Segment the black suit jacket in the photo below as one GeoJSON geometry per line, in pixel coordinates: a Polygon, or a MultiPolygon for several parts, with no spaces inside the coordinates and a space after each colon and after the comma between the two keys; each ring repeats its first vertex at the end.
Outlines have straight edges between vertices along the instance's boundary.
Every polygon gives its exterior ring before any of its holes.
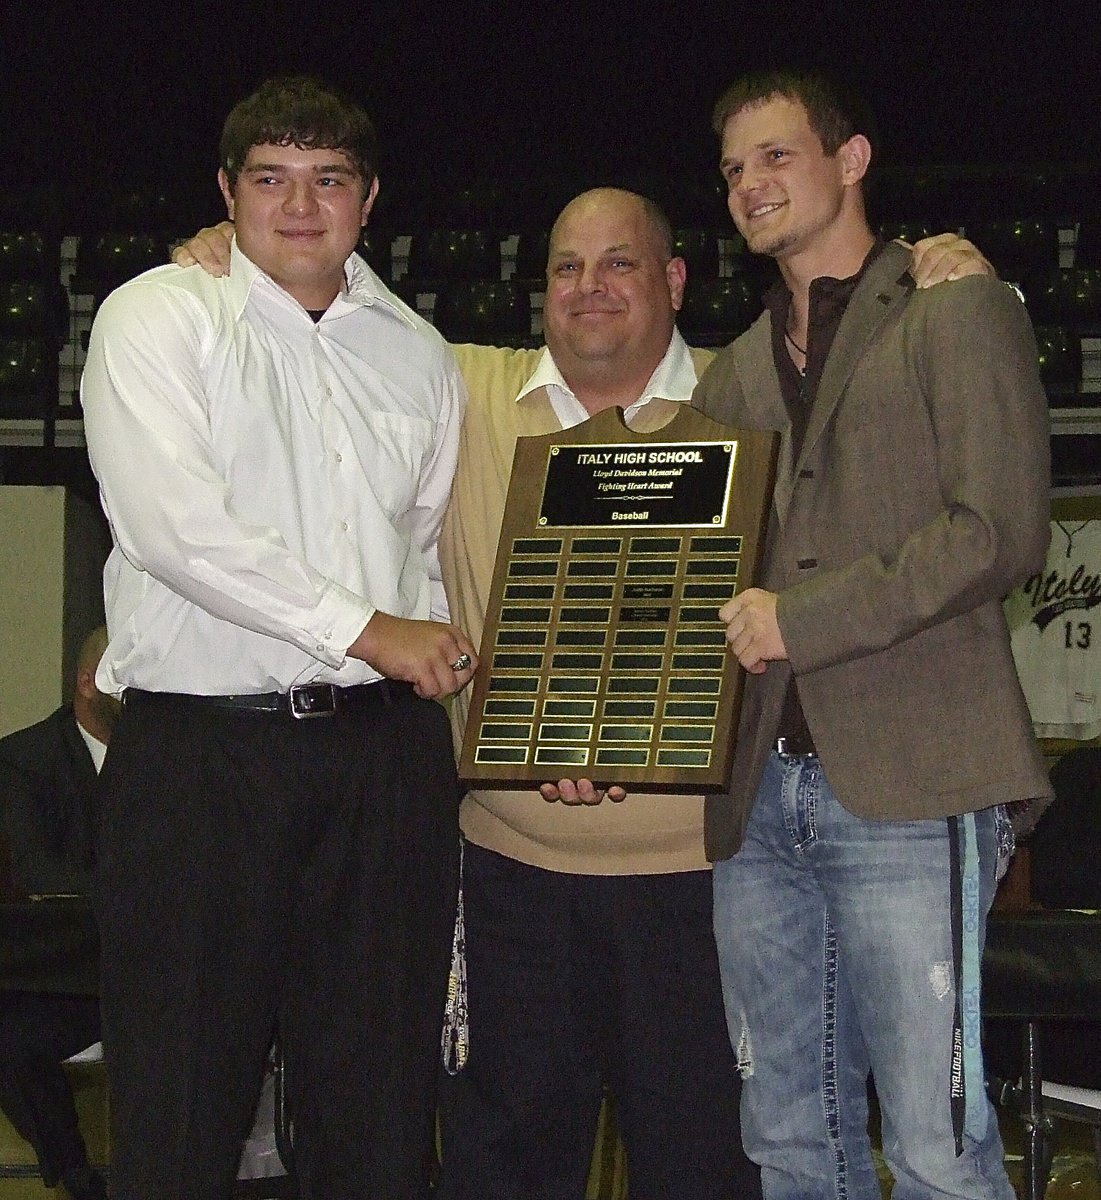
{"type": "Polygon", "coordinates": [[[15,890],[25,893],[89,893],[93,862],[97,775],[91,756],[80,733],[71,705],[65,705],[38,723],[0,739],[0,813],[9,848],[15,890]]]}

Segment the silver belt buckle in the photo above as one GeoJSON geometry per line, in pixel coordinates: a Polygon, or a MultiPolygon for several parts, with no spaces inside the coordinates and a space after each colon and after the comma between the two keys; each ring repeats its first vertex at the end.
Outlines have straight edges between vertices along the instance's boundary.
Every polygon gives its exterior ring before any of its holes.
{"type": "Polygon", "coordinates": [[[801,744],[806,745],[792,737],[777,736],[773,748],[777,754],[784,758],[793,759],[805,759],[817,756],[817,751],[813,748],[809,750],[795,748],[801,744]]]}
{"type": "Polygon", "coordinates": [[[332,716],[337,710],[336,689],[332,684],[293,685],[287,694],[290,715],[296,719],[307,719],[332,716]]]}

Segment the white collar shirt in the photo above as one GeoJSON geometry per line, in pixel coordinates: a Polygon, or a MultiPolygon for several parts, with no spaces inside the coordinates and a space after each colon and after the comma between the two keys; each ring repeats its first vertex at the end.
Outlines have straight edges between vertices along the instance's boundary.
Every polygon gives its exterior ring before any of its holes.
{"type": "MultiPolygon", "coordinates": [[[[624,410],[624,420],[629,425],[642,407],[656,397],[684,403],[689,400],[698,380],[691,354],[679,331],[674,329],[669,347],[637,400],[624,410]]],[[[563,429],[575,426],[591,416],[572,391],[554,362],[548,348],[544,348],[533,373],[517,396],[518,401],[537,389],[545,387],[553,409],[563,429]]]]}
{"type": "Polygon", "coordinates": [[[466,390],[450,350],[436,331],[393,295],[356,254],[346,262],[346,287],[318,322],[233,245],[229,275],[215,280],[196,268],[162,267],[138,277],[108,297],[94,321],[81,389],[89,451],[115,543],[104,573],[110,642],[96,678],[102,691],[117,694],[126,687],[200,694],[257,693],[315,681],[351,685],[379,678],[374,669],[344,653],[376,611],[414,619],[447,619],[435,545],[454,471],[466,390]]]}
{"type": "Polygon", "coordinates": [[[78,731],[88,750],[97,774],[101,771],[106,756],[107,746],[92,734],[77,720],[76,723],[78,731]]]}

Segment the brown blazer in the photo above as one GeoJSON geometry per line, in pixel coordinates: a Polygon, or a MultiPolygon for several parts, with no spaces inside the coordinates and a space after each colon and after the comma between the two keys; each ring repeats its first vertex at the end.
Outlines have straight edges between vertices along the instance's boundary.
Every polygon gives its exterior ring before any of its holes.
{"type": "Polygon", "coordinates": [[[845,808],[868,819],[923,819],[972,811],[1000,803],[1050,798],[1050,789],[1011,656],[1001,598],[1044,562],[1049,532],[1048,420],[1032,331],[1023,307],[1009,288],[985,276],[915,291],[908,275],[909,252],[893,243],[871,264],[846,310],[827,361],[798,461],[792,462],[789,424],[775,370],[768,314],[713,361],[692,401],[713,418],[740,426],[782,430],[780,461],[762,586],[779,593],[778,621],[791,659],[748,679],[729,792],[707,800],[706,849],[712,862],[736,853],[778,725],[782,700],[792,670],[826,775],[845,808]]]}

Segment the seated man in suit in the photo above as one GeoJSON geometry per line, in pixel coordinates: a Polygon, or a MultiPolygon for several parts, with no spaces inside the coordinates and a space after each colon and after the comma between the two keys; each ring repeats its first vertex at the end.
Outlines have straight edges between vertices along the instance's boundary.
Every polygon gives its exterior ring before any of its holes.
{"type": "MultiPolygon", "coordinates": [[[[118,711],[118,702],[95,688],[95,672],[108,639],[102,626],[86,638],[79,655],[73,700],[45,719],[0,741],[0,811],[11,856],[13,890],[21,894],[86,893],[90,890],[97,777],[118,711]]],[[[100,1040],[99,1001],[92,996],[0,991],[0,1107],[18,1132],[34,1147],[43,1181],[49,1188],[62,1181],[74,1200],[92,1200],[107,1196],[103,1178],[90,1167],[79,1128],[72,1093],[60,1062],[100,1040]]]]}

